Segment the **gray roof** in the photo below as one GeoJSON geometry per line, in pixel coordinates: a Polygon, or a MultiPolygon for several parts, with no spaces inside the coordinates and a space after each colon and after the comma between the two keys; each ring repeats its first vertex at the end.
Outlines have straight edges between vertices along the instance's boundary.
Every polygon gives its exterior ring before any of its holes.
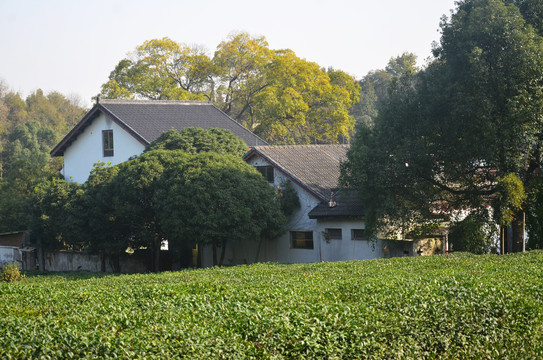
{"type": "Polygon", "coordinates": [[[323,202],[328,202],[338,188],[338,181],[340,173],[340,162],[346,158],[346,152],[349,145],[286,145],[282,146],[256,146],[244,157],[246,160],[255,155],[263,158],[273,166],[284,173],[289,177],[300,185],[304,187],[323,202]]]}
{"type": "Polygon", "coordinates": [[[308,213],[309,218],[313,219],[324,218],[365,218],[365,209],[362,205],[355,191],[342,191],[334,195],[334,206],[330,207],[328,203],[320,203],[308,213]]]}
{"type": "Polygon", "coordinates": [[[231,130],[237,136],[246,142],[248,146],[267,145],[265,141],[247,129],[209,102],[201,101],[161,101],[147,100],[143,101],[137,100],[105,100],[101,99],[70,132],[51,152],[51,156],[62,156],[64,151],[91,122],[102,113],[109,117],[144,145],[148,145],[166,131],[172,128],[182,131],[186,127],[213,128],[219,128],[231,130]]]}

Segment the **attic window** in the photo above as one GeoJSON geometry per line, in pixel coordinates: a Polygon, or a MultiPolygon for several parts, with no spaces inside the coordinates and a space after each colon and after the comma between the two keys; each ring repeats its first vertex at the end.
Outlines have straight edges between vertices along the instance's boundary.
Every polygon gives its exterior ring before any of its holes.
{"type": "Polygon", "coordinates": [[[274,183],[274,170],[272,166],[256,166],[256,168],[263,176],[269,183],[274,183]]]}
{"type": "Polygon", "coordinates": [[[103,156],[106,157],[110,157],[114,156],[113,134],[113,130],[104,130],[102,131],[103,151],[103,156]]]}

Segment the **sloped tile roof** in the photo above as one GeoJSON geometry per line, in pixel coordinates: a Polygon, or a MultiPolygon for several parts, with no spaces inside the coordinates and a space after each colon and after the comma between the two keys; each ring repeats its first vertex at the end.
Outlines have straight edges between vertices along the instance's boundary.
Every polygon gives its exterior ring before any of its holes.
{"type": "Polygon", "coordinates": [[[144,101],[138,100],[100,100],[74,128],[51,152],[52,156],[62,156],[67,146],[101,113],[111,118],[143,144],[147,145],[156,139],[164,132],[172,128],[182,131],[186,127],[213,128],[219,128],[231,130],[237,136],[246,142],[248,146],[267,145],[265,141],[231,118],[211,103],[203,101],[160,101],[148,100],[144,101]]]}
{"type": "Polygon", "coordinates": [[[338,188],[338,181],[340,173],[340,162],[346,158],[346,152],[349,145],[285,145],[283,146],[256,146],[244,157],[246,160],[255,155],[262,157],[266,160],[273,166],[304,187],[323,202],[328,202],[333,194],[338,188]]]}
{"type": "Polygon", "coordinates": [[[308,213],[309,218],[313,219],[324,218],[365,218],[365,209],[362,205],[355,191],[341,191],[334,196],[335,206],[331,207],[326,203],[320,203],[308,213]]]}

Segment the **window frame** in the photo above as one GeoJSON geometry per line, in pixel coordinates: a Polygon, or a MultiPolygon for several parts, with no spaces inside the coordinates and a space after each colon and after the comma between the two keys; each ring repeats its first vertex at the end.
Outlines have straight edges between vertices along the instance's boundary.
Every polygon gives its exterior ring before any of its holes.
{"type": "Polygon", "coordinates": [[[289,231],[290,241],[290,249],[295,249],[314,250],[314,236],[313,231],[289,231]],[[299,238],[295,236],[304,234],[304,238],[299,238]],[[310,237],[308,236],[310,233],[310,237]]]}
{"type": "Polygon", "coordinates": [[[255,166],[256,169],[261,173],[264,178],[269,183],[274,183],[275,179],[274,172],[274,168],[270,165],[263,165],[261,166],[255,166]]]}
{"type": "Polygon", "coordinates": [[[351,229],[351,240],[356,241],[360,241],[367,240],[365,229],[351,229]],[[356,232],[362,232],[362,236],[357,236],[356,232]]]}
{"type": "Polygon", "coordinates": [[[102,130],[102,141],[103,153],[103,157],[113,157],[114,155],[114,142],[113,131],[112,129],[108,129],[106,130],[102,130]]]}
{"type": "Polygon", "coordinates": [[[326,240],[342,240],[342,228],[325,228],[325,232],[326,240]]]}

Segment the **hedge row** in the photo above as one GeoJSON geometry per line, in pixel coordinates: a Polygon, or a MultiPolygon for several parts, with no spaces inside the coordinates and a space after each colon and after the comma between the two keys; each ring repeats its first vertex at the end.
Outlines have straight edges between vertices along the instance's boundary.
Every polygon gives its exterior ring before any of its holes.
{"type": "Polygon", "coordinates": [[[85,273],[33,276],[16,283],[0,283],[0,359],[41,358],[146,358],[236,359],[240,358],[287,359],[326,358],[330,359],[509,358],[543,358],[543,251],[505,256],[478,256],[462,255],[385,259],[370,261],[287,265],[267,264],[140,275],[107,276],[85,273]]]}

